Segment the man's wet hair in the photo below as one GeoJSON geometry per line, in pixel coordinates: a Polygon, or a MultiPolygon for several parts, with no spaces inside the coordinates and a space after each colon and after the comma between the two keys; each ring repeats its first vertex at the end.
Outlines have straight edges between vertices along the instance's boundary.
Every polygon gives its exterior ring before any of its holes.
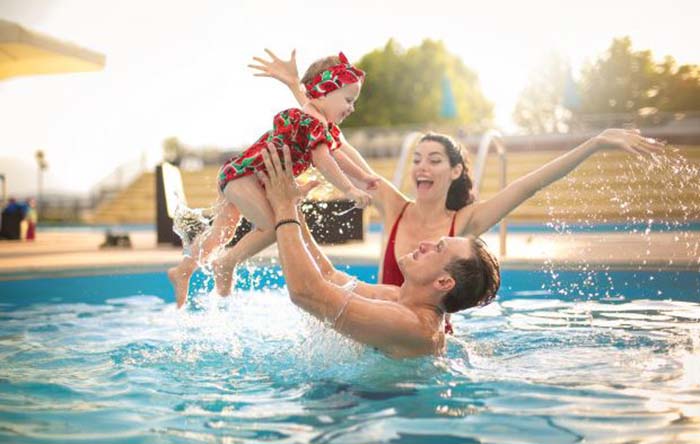
{"type": "Polygon", "coordinates": [[[455,281],[455,286],[444,296],[443,303],[446,312],[452,313],[476,306],[485,306],[493,301],[500,286],[500,266],[497,259],[488,250],[485,243],[480,238],[473,238],[472,243],[473,254],[468,258],[455,258],[444,268],[455,281]]]}

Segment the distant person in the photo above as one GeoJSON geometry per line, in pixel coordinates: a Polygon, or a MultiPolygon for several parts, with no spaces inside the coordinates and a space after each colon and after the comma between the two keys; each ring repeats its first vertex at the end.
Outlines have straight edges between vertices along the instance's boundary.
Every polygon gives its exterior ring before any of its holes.
{"type": "MultiPolygon", "coordinates": [[[[287,145],[292,149],[292,170],[296,177],[313,164],[335,186],[360,208],[364,208],[372,198],[366,191],[377,185],[378,178],[357,163],[358,154],[354,149],[344,143],[338,125],[354,111],[354,104],[360,93],[365,73],[350,64],[345,56],[341,53],[337,56],[326,57],[315,62],[309,67],[303,79],[307,99],[303,107],[284,110],[273,118],[273,129],[265,133],[250,147],[224,164],[219,173],[218,181],[219,197],[216,204],[213,225],[195,238],[189,246],[191,250],[177,266],[168,270],[168,276],[174,287],[178,308],[185,303],[191,275],[198,266],[198,262],[206,260],[217,247],[223,248],[232,238],[240,218],[244,216],[253,223],[256,230],[245,237],[274,239],[274,216],[261,183],[254,174],[265,169],[261,153],[270,142],[278,146],[287,145]],[[355,186],[347,176],[360,183],[355,186]]],[[[175,218],[176,229],[186,243],[188,236],[181,234],[183,230],[182,224],[189,216],[187,212],[180,211],[175,218]]]]}
{"type": "Polygon", "coordinates": [[[38,219],[38,214],[36,208],[36,201],[33,197],[26,200],[26,213],[23,219],[26,221],[27,225],[26,237],[24,238],[28,241],[34,241],[36,237],[36,231],[38,219]]]}

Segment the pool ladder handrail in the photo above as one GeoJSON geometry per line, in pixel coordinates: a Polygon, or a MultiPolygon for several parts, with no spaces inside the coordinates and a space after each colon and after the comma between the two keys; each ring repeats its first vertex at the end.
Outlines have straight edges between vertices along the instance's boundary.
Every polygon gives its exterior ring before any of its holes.
{"type": "MultiPolygon", "coordinates": [[[[494,145],[499,159],[499,170],[498,174],[499,180],[499,190],[503,190],[507,185],[507,152],[501,133],[493,129],[485,132],[481,137],[474,169],[474,186],[478,196],[485,168],[486,160],[490,147],[494,145]]],[[[507,222],[505,217],[499,222],[499,257],[505,257],[507,253],[507,222]]]]}
{"type": "MultiPolygon", "coordinates": [[[[499,187],[502,191],[507,185],[507,179],[506,175],[507,169],[507,152],[500,133],[495,130],[487,130],[480,139],[474,171],[474,185],[477,196],[482,180],[487,156],[491,145],[495,146],[499,159],[499,187]]],[[[408,156],[410,150],[416,143],[418,139],[423,134],[419,132],[412,132],[404,137],[398,162],[394,173],[393,184],[400,189],[403,179],[408,156]]],[[[505,257],[507,250],[506,244],[507,230],[506,218],[500,221],[499,238],[499,253],[500,257],[505,257]]]]}

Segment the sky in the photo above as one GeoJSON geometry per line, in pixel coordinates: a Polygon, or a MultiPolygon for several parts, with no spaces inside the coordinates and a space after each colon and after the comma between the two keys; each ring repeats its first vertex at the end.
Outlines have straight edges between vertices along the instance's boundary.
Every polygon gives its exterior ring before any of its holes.
{"type": "Polygon", "coordinates": [[[658,60],[668,53],[681,63],[700,63],[700,45],[694,31],[700,18],[700,3],[696,0],[651,1],[635,0],[570,2],[550,0],[510,1],[503,0],[473,1],[390,1],[366,0],[312,2],[308,1],[102,0],[0,0],[0,17],[107,55],[106,68],[101,72],[28,77],[0,81],[0,172],[6,175],[9,194],[32,194],[36,189],[34,151],[44,149],[49,166],[44,183],[49,191],[86,194],[121,165],[155,164],[161,158],[163,139],[174,136],[190,146],[238,147],[252,142],[270,126],[273,114],[295,104],[285,87],[271,79],[253,77],[247,64],[266,47],[284,56],[296,47],[300,73],[313,60],[342,50],[352,61],[394,39],[404,47],[415,46],[426,38],[440,40],[478,74],[486,98],[495,104],[495,126],[507,133],[518,130],[510,118],[519,94],[547,55],[557,51],[569,60],[575,74],[584,62],[601,56],[615,37],[630,36],[635,49],[651,49],[658,60]]]}

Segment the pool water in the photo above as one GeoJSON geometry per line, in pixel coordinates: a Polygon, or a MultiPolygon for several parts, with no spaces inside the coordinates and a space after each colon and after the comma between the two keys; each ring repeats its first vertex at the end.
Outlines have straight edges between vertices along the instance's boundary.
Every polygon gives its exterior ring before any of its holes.
{"type": "MultiPolygon", "coordinates": [[[[185,311],[176,311],[164,273],[49,278],[0,282],[0,442],[29,443],[160,443],[183,442],[367,443],[382,442],[409,443],[634,443],[700,442],[700,275],[696,272],[608,272],[585,276],[586,285],[597,290],[585,297],[561,289],[582,287],[580,273],[557,271],[555,286],[552,273],[506,270],[497,303],[453,316],[456,332],[444,357],[396,361],[338,336],[292,306],[284,289],[264,289],[281,283],[278,268],[246,274],[236,295],[225,299],[200,291],[185,311]]],[[[349,269],[369,282],[377,270],[371,266],[349,269]]]]}

